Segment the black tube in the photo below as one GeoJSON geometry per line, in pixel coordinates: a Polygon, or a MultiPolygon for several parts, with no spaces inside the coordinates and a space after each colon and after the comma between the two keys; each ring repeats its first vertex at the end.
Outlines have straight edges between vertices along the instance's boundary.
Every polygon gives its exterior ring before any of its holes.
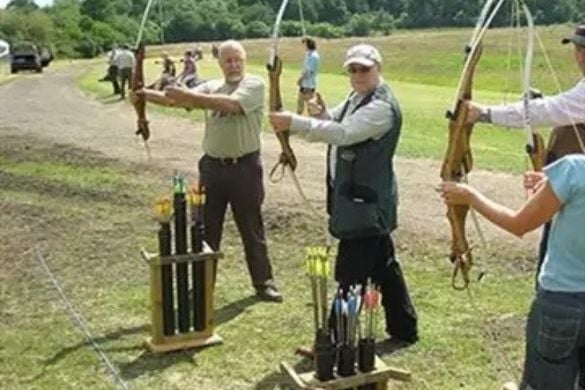
{"type": "MultiPolygon", "coordinates": [[[[189,296],[188,287],[188,265],[185,263],[180,263],[176,265],[178,311],[179,333],[185,333],[189,332],[190,324],[189,296]]],[[[186,202],[184,190],[180,190],[180,192],[175,192],[174,197],[174,211],[175,233],[175,247],[177,255],[187,254],[187,235],[186,212],[186,202]]]]}
{"type": "Polygon", "coordinates": [[[316,333],[314,345],[314,358],[315,374],[318,380],[322,382],[330,380],[334,378],[334,369],[336,357],[336,350],[335,346],[332,342],[330,335],[320,329],[316,333]]]}
{"type": "MultiPolygon", "coordinates": [[[[163,265],[161,268],[162,281],[161,285],[162,291],[163,319],[163,332],[165,336],[170,336],[175,334],[175,321],[173,289],[173,270],[172,265],[163,265]]],[[[170,223],[166,222],[167,223],[161,223],[159,233],[158,231],[159,247],[159,253],[161,257],[163,257],[171,255],[171,232],[170,223]]]]}
{"type": "MultiPolygon", "coordinates": [[[[193,265],[192,279],[193,285],[193,298],[194,328],[196,331],[200,331],[204,330],[206,326],[205,322],[206,316],[206,302],[205,295],[206,287],[205,272],[206,266],[205,262],[194,262],[193,265]]],[[[203,244],[204,226],[202,221],[195,220],[191,227],[192,243],[192,247],[193,253],[201,253],[203,249],[203,244]]]]}
{"type": "Polygon", "coordinates": [[[355,347],[345,344],[343,344],[338,347],[338,354],[337,371],[338,375],[343,377],[347,376],[351,376],[355,374],[355,354],[356,352],[355,347]]]}

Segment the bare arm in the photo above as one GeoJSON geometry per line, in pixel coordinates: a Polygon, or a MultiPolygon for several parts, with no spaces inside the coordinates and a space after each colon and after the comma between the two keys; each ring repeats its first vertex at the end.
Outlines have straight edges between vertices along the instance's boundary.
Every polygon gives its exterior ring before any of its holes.
{"type": "Polygon", "coordinates": [[[180,107],[171,99],[166,96],[164,91],[160,91],[151,89],[143,89],[145,90],[135,92],[138,94],[143,93],[145,97],[147,102],[152,103],[163,106],[180,107]]]}
{"type": "Polygon", "coordinates": [[[516,211],[499,204],[491,200],[473,188],[467,185],[450,182],[443,183],[442,188],[443,196],[447,204],[454,205],[468,204],[474,209],[490,221],[501,228],[519,237],[539,227],[551,219],[560,209],[563,205],[552,189],[550,183],[545,179],[540,187],[535,194],[531,197],[516,211]]]}
{"type": "Polygon", "coordinates": [[[165,96],[180,107],[196,109],[203,109],[232,114],[243,114],[244,112],[243,108],[238,100],[228,95],[218,94],[209,94],[193,90],[182,88],[170,87],[165,92],[165,96]]]}

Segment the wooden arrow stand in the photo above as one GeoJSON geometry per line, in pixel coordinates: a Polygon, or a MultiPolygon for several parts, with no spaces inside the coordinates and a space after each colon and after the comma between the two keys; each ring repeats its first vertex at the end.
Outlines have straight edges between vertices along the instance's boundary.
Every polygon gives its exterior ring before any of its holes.
{"type": "Polygon", "coordinates": [[[150,352],[159,353],[200,347],[223,343],[222,338],[214,331],[213,318],[214,262],[223,257],[222,252],[213,252],[206,244],[203,253],[192,254],[174,255],[162,257],[149,253],[142,249],[141,256],[150,266],[150,283],[151,317],[152,323],[151,336],[144,341],[150,352]],[[190,267],[196,262],[204,262],[205,294],[205,328],[200,331],[193,331],[168,336],[164,336],[163,322],[162,265],[169,265],[186,264],[190,267]]]}
{"type": "Polygon", "coordinates": [[[336,376],[334,379],[324,382],[319,381],[316,377],[314,371],[300,374],[292,367],[285,362],[281,362],[281,371],[288,376],[292,383],[294,389],[331,390],[354,389],[359,389],[360,386],[369,385],[374,385],[376,390],[385,390],[389,389],[389,381],[393,380],[406,382],[412,379],[411,372],[387,366],[379,357],[376,357],[375,368],[372,372],[363,373],[358,371],[355,375],[344,377],[336,376]]]}

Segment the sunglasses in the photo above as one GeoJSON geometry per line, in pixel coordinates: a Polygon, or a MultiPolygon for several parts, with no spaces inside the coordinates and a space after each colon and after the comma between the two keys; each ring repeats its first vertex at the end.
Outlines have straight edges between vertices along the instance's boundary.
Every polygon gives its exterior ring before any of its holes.
{"type": "Polygon", "coordinates": [[[372,68],[373,67],[357,66],[350,66],[349,68],[348,66],[347,72],[351,74],[362,73],[369,73],[372,68]]]}

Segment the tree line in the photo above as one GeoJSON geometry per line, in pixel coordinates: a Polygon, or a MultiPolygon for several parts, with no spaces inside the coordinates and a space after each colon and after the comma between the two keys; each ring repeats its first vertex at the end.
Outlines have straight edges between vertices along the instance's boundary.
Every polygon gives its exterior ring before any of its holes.
{"type": "MultiPolygon", "coordinates": [[[[31,0],[11,0],[5,9],[0,11],[0,38],[12,42],[26,40],[50,47],[59,55],[69,57],[93,57],[110,48],[114,42],[131,44],[136,38],[140,22],[148,0],[55,0],[51,6],[40,8],[31,0]]],[[[325,38],[337,38],[347,36],[389,35],[396,28],[462,27],[474,25],[485,0],[290,0],[280,31],[283,36],[301,36],[304,32],[308,35],[325,38]]],[[[145,27],[144,38],[145,43],[165,43],[269,37],[282,0],[155,0],[145,27]]],[[[559,23],[585,21],[585,0],[525,0],[535,16],[536,23],[543,25],[559,23]]],[[[494,22],[495,26],[508,24],[513,10],[509,0],[494,22]]]]}

